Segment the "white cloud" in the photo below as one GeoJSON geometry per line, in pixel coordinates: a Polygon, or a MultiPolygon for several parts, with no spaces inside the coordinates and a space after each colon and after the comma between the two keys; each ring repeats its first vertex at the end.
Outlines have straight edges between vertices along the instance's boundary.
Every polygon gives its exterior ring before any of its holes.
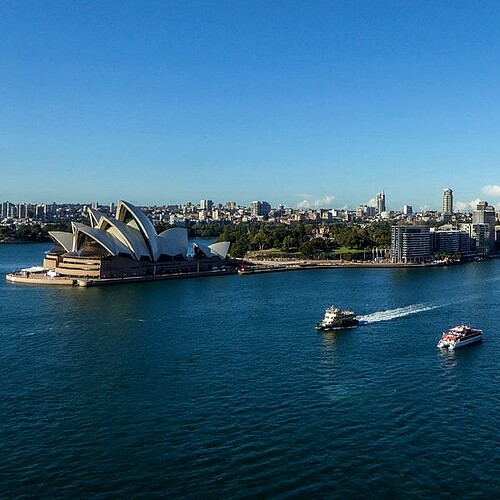
{"type": "Polygon", "coordinates": [[[500,197],[500,185],[487,185],[482,188],[482,189],[485,194],[485,195],[493,197],[500,197]]]}
{"type": "Polygon", "coordinates": [[[464,211],[475,210],[479,201],[482,201],[478,198],[475,200],[473,200],[469,202],[458,201],[454,201],[454,208],[459,211],[464,211]]]}
{"type": "Polygon", "coordinates": [[[377,203],[376,198],[373,198],[369,200],[366,204],[367,206],[372,207],[376,207],[377,205],[377,203]]]}
{"type": "Polygon", "coordinates": [[[335,196],[327,195],[322,198],[315,200],[304,199],[297,204],[298,209],[314,208],[318,209],[319,208],[332,208],[332,204],[335,198],[335,196]]]}

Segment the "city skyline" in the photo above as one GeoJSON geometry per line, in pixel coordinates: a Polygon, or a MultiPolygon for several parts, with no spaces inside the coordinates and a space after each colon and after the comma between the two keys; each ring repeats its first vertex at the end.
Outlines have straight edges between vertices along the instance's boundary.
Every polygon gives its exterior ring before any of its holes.
{"type": "MultiPolygon", "coordinates": [[[[315,206],[292,207],[281,204],[272,204],[265,200],[255,200],[246,204],[239,203],[233,200],[222,202],[218,200],[204,199],[194,202],[190,200],[179,203],[142,204],[138,205],[145,210],[151,210],[160,209],[169,211],[178,209],[191,210],[209,215],[222,209],[232,211],[243,209],[255,216],[267,217],[271,211],[294,213],[316,212],[321,214],[329,212],[333,215],[337,212],[346,214],[350,213],[362,218],[378,217],[387,220],[391,217],[400,215],[409,216],[420,214],[432,214],[442,216],[444,222],[451,222],[451,216],[462,214],[470,214],[482,207],[491,207],[487,210],[499,210],[495,205],[484,199],[479,199],[472,202],[466,207],[459,206],[455,209],[453,205],[453,189],[445,188],[442,195],[442,208],[436,210],[425,207],[418,209],[406,204],[399,209],[390,209],[386,207],[386,201],[385,192],[378,193],[368,204],[359,204],[355,207],[315,206]]],[[[104,203],[95,201],[71,202],[58,203],[54,202],[48,203],[35,203],[31,201],[13,202],[9,200],[0,201],[0,218],[12,218],[19,219],[44,218],[48,216],[55,215],[59,208],[80,209],[105,210],[106,213],[114,213],[116,206],[114,201],[104,203]]],[[[118,205],[124,200],[117,200],[118,205]]]]}
{"type": "Polygon", "coordinates": [[[351,208],[370,203],[378,192],[387,192],[387,209],[399,210],[406,204],[440,210],[442,189],[452,186],[456,210],[470,209],[481,199],[500,209],[500,146],[496,132],[500,127],[498,85],[500,70],[498,64],[500,5],[494,2],[448,2],[413,5],[387,1],[346,4],[335,2],[297,2],[290,4],[257,2],[150,2],[144,5],[129,1],[87,5],[81,2],[5,1],[0,7],[3,22],[0,88],[2,143],[0,162],[2,177],[0,198],[39,203],[82,202],[89,198],[106,204],[121,197],[142,205],[196,201],[205,198],[249,204],[256,199],[297,208],[351,208]]]}

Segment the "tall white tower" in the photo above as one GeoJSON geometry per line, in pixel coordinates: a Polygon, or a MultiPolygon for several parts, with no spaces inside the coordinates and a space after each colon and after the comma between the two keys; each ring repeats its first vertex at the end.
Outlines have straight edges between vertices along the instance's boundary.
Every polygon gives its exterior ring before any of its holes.
{"type": "Polygon", "coordinates": [[[443,189],[442,211],[443,215],[452,215],[453,213],[453,193],[452,189],[448,188],[443,189]]]}

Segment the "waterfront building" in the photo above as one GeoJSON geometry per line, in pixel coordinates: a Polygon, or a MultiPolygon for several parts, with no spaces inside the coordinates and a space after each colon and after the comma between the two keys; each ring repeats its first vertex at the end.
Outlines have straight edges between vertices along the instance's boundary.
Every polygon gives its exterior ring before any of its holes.
{"type": "Polygon", "coordinates": [[[381,214],[386,211],[386,203],[385,194],[382,190],[382,192],[377,194],[376,197],[376,202],[377,214],[381,214]]]}
{"type": "Polygon", "coordinates": [[[478,246],[481,248],[481,252],[487,252],[483,255],[489,255],[495,252],[495,225],[496,219],[495,208],[491,206],[485,201],[480,201],[477,205],[476,209],[473,213],[472,225],[485,225],[489,226],[484,230],[478,227],[477,237],[482,240],[478,246]],[[485,238],[487,238],[486,242],[482,242],[483,233],[485,238]],[[486,235],[484,231],[488,232],[486,235]]]}
{"type": "Polygon", "coordinates": [[[172,228],[157,234],[153,225],[146,215],[136,206],[121,200],[116,207],[116,219],[92,208],[87,209],[90,225],[72,221],[72,232],[53,231],[48,233],[56,244],[46,255],[43,266],[60,276],[79,278],[111,278],[137,276],[158,276],[175,273],[209,271],[220,265],[221,260],[226,258],[229,247],[229,242],[214,243],[208,246],[197,245],[195,259],[188,256],[188,243],[187,230],[183,228],[172,228]]]}
{"type": "Polygon", "coordinates": [[[471,237],[475,243],[475,250],[476,254],[480,256],[485,257],[489,256],[492,252],[490,243],[491,237],[490,232],[490,228],[488,224],[471,224],[471,237]]]}
{"type": "Polygon", "coordinates": [[[446,253],[444,254],[458,253],[460,250],[460,231],[456,230],[445,230],[443,231],[435,230],[434,231],[432,227],[430,232],[431,236],[432,249],[433,253],[446,253]]]}
{"type": "Polygon", "coordinates": [[[461,231],[466,233],[470,241],[470,247],[474,254],[485,258],[491,254],[490,237],[490,226],[486,224],[463,223],[458,226],[461,231]]]}
{"type": "Polygon", "coordinates": [[[431,228],[431,233],[432,253],[442,253],[446,254],[459,253],[465,257],[470,256],[474,246],[473,241],[470,236],[469,232],[462,229],[452,229],[451,226],[438,229],[431,228]]]}
{"type": "Polygon", "coordinates": [[[463,257],[470,257],[474,255],[474,240],[470,236],[470,234],[466,231],[460,231],[459,235],[460,237],[460,245],[459,250],[463,257]]]}
{"type": "Polygon", "coordinates": [[[391,248],[392,262],[397,263],[423,263],[431,260],[431,239],[429,227],[411,226],[392,226],[391,248]]]}

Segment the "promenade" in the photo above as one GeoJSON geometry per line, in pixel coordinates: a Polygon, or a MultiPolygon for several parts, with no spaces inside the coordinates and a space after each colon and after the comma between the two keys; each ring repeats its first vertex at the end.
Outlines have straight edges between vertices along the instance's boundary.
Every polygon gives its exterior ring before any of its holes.
{"type": "Polygon", "coordinates": [[[435,267],[449,265],[443,262],[421,263],[399,263],[367,261],[317,260],[309,260],[305,259],[285,261],[286,260],[268,260],[246,259],[243,265],[245,267],[240,267],[239,274],[245,274],[266,272],[289,271],[295,270],[318,269],[353,268],[416,268],[435,267]]]}

